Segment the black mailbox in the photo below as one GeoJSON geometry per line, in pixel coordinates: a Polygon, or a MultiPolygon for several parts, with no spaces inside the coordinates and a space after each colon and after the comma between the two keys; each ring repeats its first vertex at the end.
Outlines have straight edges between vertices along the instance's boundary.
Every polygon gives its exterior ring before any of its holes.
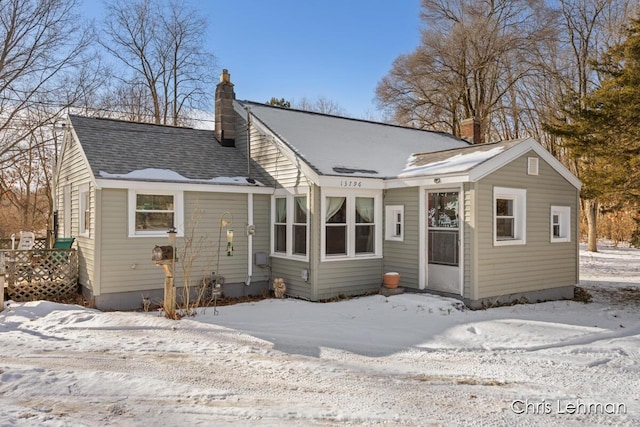
{"type": "Polygon", "coordinates": [[[160,246],[156,245],[152,250],[152,261],[159,261],[172,260],[174,255],[174,250],[173,246],[168,245],[164,246],[160,246]]]}

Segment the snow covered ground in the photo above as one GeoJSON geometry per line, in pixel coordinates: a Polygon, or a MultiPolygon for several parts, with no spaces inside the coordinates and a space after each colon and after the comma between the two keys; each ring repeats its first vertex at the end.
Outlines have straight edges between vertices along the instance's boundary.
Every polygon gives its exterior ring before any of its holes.
{"type": "Polygon", "coordinates": [[[172,322],[155,313],[101,312],[77,306],[40,302],[6,304],[0,315],[0,425],[90,426],[261,425],[273,426],[394,425],[424,426],[435,425],[640,425],[640,250],[604,248],[598,254],[581,253],[582,285],[594,295],[593,303],[563,301],[495,308],[481,311],[462,310],[457,301],[423,294],[404,294],[387,298],[379,295],[325,304],[289,299],[223,306],[215,317],[211,308],[194,317],[172,322]]]}

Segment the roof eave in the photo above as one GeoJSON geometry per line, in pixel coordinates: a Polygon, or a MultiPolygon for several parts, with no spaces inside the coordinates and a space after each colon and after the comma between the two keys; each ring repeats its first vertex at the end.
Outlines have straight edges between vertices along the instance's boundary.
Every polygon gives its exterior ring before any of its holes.
{"type": "Polygon", "coordinates": [[[99,178],[95,180],[97,189],[122,189],[145,190],[183,191],[208,192],[254,194],[271,194],[274,188],[257,185],[227,184],[216,184],[203,182],[165,181],[135,180],[99,178]]]}

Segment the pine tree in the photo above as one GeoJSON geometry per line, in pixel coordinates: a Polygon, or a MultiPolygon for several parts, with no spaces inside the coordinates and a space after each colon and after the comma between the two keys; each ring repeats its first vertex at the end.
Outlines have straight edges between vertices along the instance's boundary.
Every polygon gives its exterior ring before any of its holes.
{"type": "Polygon", "coordinates": [[[595,68],[601,77],[601,86],[584,97],[574,96],[567,104],[563,119],[553,124],[548,124],[547,129],[552,133],[563,137],[564,144],[574,160],[578,174],[583,183],[583,187],[581,195],[589,224],[589,241],[588,250],[596,251],[595,220],[598,208],[602,204],[611,206],[625,202],[640,203],[640,20],[632,20],[626,38],[620,45],[612,47],[597,64],[595,68]]]}

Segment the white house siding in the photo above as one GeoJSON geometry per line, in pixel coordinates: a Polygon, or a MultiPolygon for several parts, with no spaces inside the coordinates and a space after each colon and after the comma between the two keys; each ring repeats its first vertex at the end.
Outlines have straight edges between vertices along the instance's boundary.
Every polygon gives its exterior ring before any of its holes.
{"type": "MultiPolygon", "coordinates": [[[[384,205],[399,205],[404,206],[404,237],[403,241],[384,241],[384,272],[392,271],[400,273],[401,277],[401,286],[412,288],[419,288],[419,241],[420,237],[419,232],[420,227],[419,220],[419,187],[411,187],[402,189],[386,190],[384,198],[384,205]]],[[[386,224],[386,216],[385,218],[383,224],[386,224]]]]}
{"type": "MultiPolygon", "coordinates": [[[[177,286],[184,284],[184,267],[190,259],[185,250],[185,239],[193,238],[193,251],[196,255],[191,266],[191,285],[197,285],[201,279],[217,269],[227,283],[245,282],[247,275],[247,240],[245,229],[247,222],[247,194],[185,192],[184,199],[185,237],[176,239],[179,261],[176,267],[177,286]],[[234,256],[226,256],[226,228],[234,229],[234,256]],[[220,239],[220,225],[223,212],[230,212],[234,217],[231,225],[222,229],[222,235],[220,239]],[[217,258],[218,245],[220,246],[219,270],[217,258]]],[[[111,189],[103,189],[102,206],[103,223],[101,254],[101,290],[103,294],[111,293],[162,289],[164,281],[164,272],[151,261],[151,250],[156,245],[165,245],[169,242],[164,236],[128,238],[128,223],[127,190],[111,189]]]]}
{"type": "Polygon", "coordinates": [[[578,204],[577,190],[541,158],[539,160],[539,176],[527,175],[527,157],[536,156],[532,151],[484,178],[477,184],[476,213],[476,229],[477,267],[474,299],[501,296],[554,288],[572,286],[578,283],[578,269],[577,265],[578,247],[576,240],[576,223],[578,204]],[[493,186],[526,189],[526,245],[493,247],[493,186]],[[571,243],[550,243],[550,205],[571,206],[571,243]]]}
{"type": "Polygon", "coordinates": [[[79,145],[74,139],[70,138],[63,154],[61,166],[56,184],[56,191],[59,226],[58,237],[75,237],[79,256],[79,282],[94,292],[95,253],[96,209],[96,192],[92,182],[91,175],[79,145]],[[80,236],[80,211],[79,188],[84,185],[89,186],[91,216],[89,237],[80,236]],[[64,194],[66,185],[70,185],[71,217],[71,230],[64,230],[65,221],[64,194]]]}

